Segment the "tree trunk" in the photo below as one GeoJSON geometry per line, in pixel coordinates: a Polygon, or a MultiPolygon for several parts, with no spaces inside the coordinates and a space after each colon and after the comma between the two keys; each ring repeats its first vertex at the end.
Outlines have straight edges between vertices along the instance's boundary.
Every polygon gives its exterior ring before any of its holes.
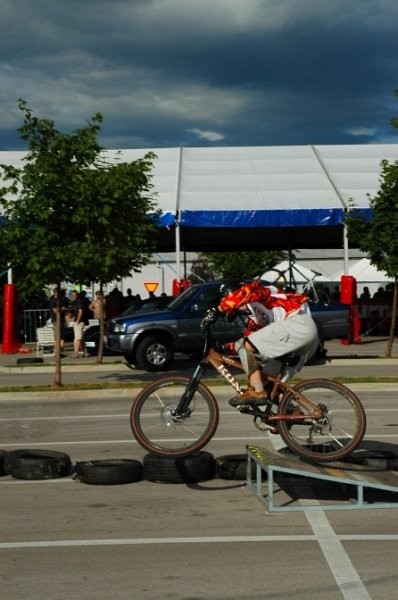
{"type": "Polygon", "coordinates": [[[388,343],[387,342],[386,356],[387,358],[391,358],[394,339],[395,328],[397,300],[398,294],[398,284],[397,279],[394,282],[394,288],[392,306],[391,322],[388,343]]]}
{"type": "Polygon", "coordinates": [[[105,330],[104,324],[105,316],[104,311],[103,292],[103,288],[101,283],[100,286],[100,300],[101,298],[100,307],[100,320],[99,318],[100,331],[97,356],[96,363],[101,365],[103,361],[104,337],[104,328],[105,330]]]}
{"type": "Polygon", "coordinates": [[[61,326],[62,322],[61,315],[61,311],[63,308],[62,303],[61,290],[60,283],[57,283],[57,308],[55,326],[54,336],[55,340],[55,364],[54,381],[54,385],[58,387],[62,385],[61,358],[61,326]]]}

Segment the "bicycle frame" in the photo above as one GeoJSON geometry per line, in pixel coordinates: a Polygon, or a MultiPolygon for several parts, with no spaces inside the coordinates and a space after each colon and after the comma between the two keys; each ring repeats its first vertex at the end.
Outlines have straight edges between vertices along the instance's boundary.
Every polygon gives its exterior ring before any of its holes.
{"type": "Polygon", "coordinates": [[[152,382],[137,395],[131,410],[130,419],[133,432],[138,442],[150,452],[166,456],[188,456],[198,451],[212,439],[217,429],[220,413],[216,397],[213,392],[202,380],[207,370],[211,367],[228,382],[236,394],[228,403],[241,413],[251,415],[258,430],[278,433],[290,450],[305,459],[326,462],[343,459],[356,448],[363,438],[366,428],[366,415],[360,401],[353,392],[341,384],[325,379],[308,379],[293,385],[284,381],[286,369],[294,364],[292,353],[280,358],[281,367],[276,374],[265,373],[259,361],[259,367],[263,376],[265,396],[261,401],[254,399],[238,401],[244,390],[231,368],[241,372],[245,370],[236,354],[230,354],[216,344],[210,343],[210,330],[218,315],[217,310],[208,311],[203,323],[204,339],[203,354],[191,377],[170,375],[152,382]]]}
{"type": "MultiPolygon", "coordinates": [[[[282,371],[278,375],[262,374],[265,385],[272,383],[272,389],[269,391],[268,400],[264,410],[254,407],[247,407],[250,409],[242,412],[260,417],[268,422],[274,422],[280,420],[304,420],[310,418],[319,418],[322,414],[322,409],[315,405],[299,392],[292,385],[282,381],[282,371]],[[279,404],[279,397],[289,392],[294,396],[301,409],[306,411],[299,415],[286,415],[270,414],[271,404],[279,404]]],[[[210,346],[210,328],[208,323],[205,329],[205,340],[203,357],[192,375],[180,400],[175,412],[176,417],[186,417],[189,410],[189,405],[202,378],[206,372],[210,365],[239,393],[243,393],[244,389],[230,371],[227,366],[232,367],[243,371],[244,370],[240,360],[220,353],[214,347],[210,346]]]]}

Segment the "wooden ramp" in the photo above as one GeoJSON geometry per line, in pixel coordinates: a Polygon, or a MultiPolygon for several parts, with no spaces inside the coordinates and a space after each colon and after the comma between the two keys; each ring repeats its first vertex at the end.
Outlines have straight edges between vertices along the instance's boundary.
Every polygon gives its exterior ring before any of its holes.
{"type": "Polygon", "coordinates": [[[370,450],[361,448],[344,461],[320,464],[309,463],[293,454],[286,447],[279,451],[252,445],[247,445],[247,486],[267,508],[268,512],[284,512],[318,510],[398,508],[398,451],[384,450],[382,444],[370,450]],[[313,492],[316,487],[321,500],[314,503],[305,503],[305,497],[314,498],[313,492]],[[252,478],[252,461],[256,464],[256,479],[252,478]],[[283,501],[276,504],[274,496],[283,497],[283,501]],[[289,488],[295,491],[286,498],[286,492],[289,488]],[[306,496],[306,490],[312,490],[311,494],[306,496]],[[354,491],[354,498],[350,497],[354,491]]]}

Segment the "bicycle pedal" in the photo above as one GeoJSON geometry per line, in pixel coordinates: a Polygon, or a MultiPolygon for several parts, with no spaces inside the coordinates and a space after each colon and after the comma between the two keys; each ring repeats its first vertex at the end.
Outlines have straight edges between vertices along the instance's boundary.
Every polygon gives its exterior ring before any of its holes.
{"type": "Polygon", "coordinates": [[[247,412],[254,409],[258,408],[259,406],[263,406],[267,404],[267,401],[264,399],[260,399],[242,400],[241,403],[239,398],[236,397],[229,400],[228,402],[231,406],[240,410],[240,412],[247,412]]]}

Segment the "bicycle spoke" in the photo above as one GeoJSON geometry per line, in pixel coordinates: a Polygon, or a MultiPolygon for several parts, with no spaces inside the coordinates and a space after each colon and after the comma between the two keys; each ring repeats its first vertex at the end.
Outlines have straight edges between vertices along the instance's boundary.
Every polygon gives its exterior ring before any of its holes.
{"type": "MultiPolygon", "coordinates": [[[[360,442],[365,432],[366,420],[361,404],[355,395],[347,388],[338,383],[325,380],[310,380],[297,385],[296,389],[315,405],[322,408],[322,416],[301,420],[299,416],[296,420],[280,421],[279,428],[281,435],[288,446],[295,452],[304,457],[319,460],[337,460],[343,458],[354,450],[360,442]]],[[[283,402],[279,414],[294,415],[300,400],[294,394],[290,394],[283,402]]]]}
{"type": "Polygon", "coordinates": [[[137,398],[132,408],[131,415],[131,425],[136,438],[147,449],[155,453],[167,455],[182,456],[192,453],[204,445],[213,435],[218,422],[218,409],[212,394],[203,386],[199,386],[190,402],[188,409],[184,415],[177,415],[176,411],[180,400],[184,393],[188,379],[183,377],[179,379],[170,377],[159,381],[146,388],[137,398]]]}

